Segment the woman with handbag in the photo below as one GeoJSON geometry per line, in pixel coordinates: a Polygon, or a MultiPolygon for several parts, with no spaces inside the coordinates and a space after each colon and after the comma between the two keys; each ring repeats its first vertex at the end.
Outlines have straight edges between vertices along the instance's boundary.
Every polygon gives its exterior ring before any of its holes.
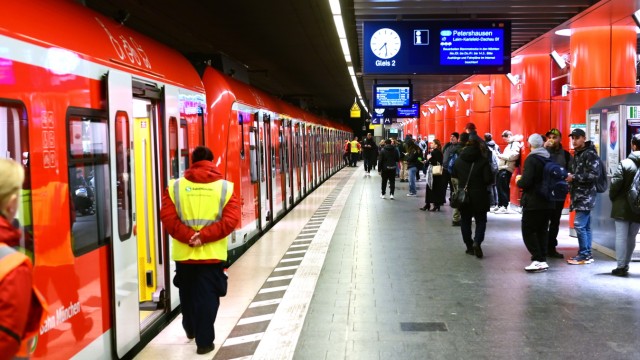
{"type": "Polygon", "coordinates": [[[492,183],[493,179],[490,165],[486,154],[486,150],[477,134],[471,133],[466,145],[462,150],[454,165],[454,173],[453,177],[458,179],[458,192],[466,192],[465,200],[458,205],[461,215],[461,234],[466,247],[466,253],[482,259],[483,255],[481,247],[483,241],[486,228],[487,216],[489,209],[489,198],[488,185],[492,183]],[[475,218],[476,225],[475,227],[476,231],[475,236],[472,235],[472,218],[475,218]]]}
{"type": "Polygon", "coordinates": [[[423,211],[440,211],[440,206],[445,203],[447,180],[445,176],[443,176],[443,170],[442,166],[443,162],[443,157],[442,146],[440,140],[436,139],[431,144],[431,150],[430,154],[425,154],[425,158],[427,159],[427,165],[431,168],[427,171],[431,171],[432,175],[432,182],[426,187],[425,202],[425,206],[419,209],[423,211]],[[434,204],[433,208],[430,208],[431,204],[434,204]]]}

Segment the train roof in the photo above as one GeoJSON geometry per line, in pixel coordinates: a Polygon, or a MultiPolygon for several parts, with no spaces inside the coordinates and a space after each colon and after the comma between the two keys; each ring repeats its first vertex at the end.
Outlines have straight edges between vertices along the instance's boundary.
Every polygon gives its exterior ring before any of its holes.
{"type": "Polygon", "coordinates": [[[178,52],[87,8],[81,6],[70,0],[22,0],[5,2],[0,13],[0,36],[6,36],[47,48],[58,48],[77,53],[81,58],[107,66],[163,82],[181,86],[196,91],[203,92],[202,82],[197,72],[190,62],[178,52]]]}

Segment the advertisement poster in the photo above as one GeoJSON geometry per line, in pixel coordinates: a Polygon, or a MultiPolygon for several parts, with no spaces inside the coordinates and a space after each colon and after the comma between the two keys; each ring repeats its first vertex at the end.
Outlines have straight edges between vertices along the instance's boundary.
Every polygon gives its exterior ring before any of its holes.
{"type": "Polygon", "coordinates": [[[611,112],[607,114],[607,123],[608,135],[605,140],[606,144],[607,173],[609,175],[613,175],[620,161],[619,150],[619,112],[611,112]]]}

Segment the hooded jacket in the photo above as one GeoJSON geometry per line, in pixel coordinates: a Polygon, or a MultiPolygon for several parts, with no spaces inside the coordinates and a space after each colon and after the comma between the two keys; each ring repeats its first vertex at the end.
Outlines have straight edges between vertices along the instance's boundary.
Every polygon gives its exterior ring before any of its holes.
{"type": "Polygon", "coordinates": [[[483,211],[488,212],[490,207],[488,190],[487,186],[493,182],[493,176],[491,172],[490,165],[486,157],[482,155],[481,150],[475,146],[465,146],[461,151],[459,156],[454,165],[454,175],[451,176],[458,179],[458,186],[460,190],[466,187],[470,198],[470,203],[461,209],[477,212],[483,211]]]}
{"type": "Polygon", "coordinates": [[[380,153],[378,159],[378,171],[380,172],[384,170],[389,170],[393,169],[395,171],[398,162],[400,158],[399,153],[395,146],[391,144],[386,144],[380,153]]]}
{"type": "Polygon", "coordinates": [[[544,159],[549,159],[551,154],[544,148],[540,147],[533,150],[526,158],[522,175],[520,179],[516,183],[523,191],[521,202],[524,211],[535,210],[549,210],[555,208],[555,203],[547,200],[537,193],[537,188],[543,181],[544,159]]]}
{"type": "Polygon", "coordinates": [[[612,202],[611,218],[620,220],[640,223],[640,214],[636,214],[632,211],[627,199],[627,194],[630,189],[633,179],[640,166],[640,151],[635,151],[630,154],[628,158],[621,161],[618,165],[613,175],[609,190],[609,197],[612,202]]]}
{"type": "Polygon", "coordinates": [[[599,155],[597,153],[594,146],[591,141],[586,141],[583,148],[575,152],[575,157],[570,161],[569,172],[573,175],[573,179],[570,184],[571,204],[571,210],[589,211],[594,207],[596,198],[596,182],[598,178],[600,169],[599,155]]]}
{"type": "MultiPolygon", "coordinates": [[[[220,221],[205,227],[200,230],[200,237],[204,243],[216,241],[224,238],[234,231],[240,220],[240,204],[234,190],[234,193],[224,208],[220,221]]],[[[187,244],[196,231],[182,222],[179,217],[167,189],[165,188],[162,199],[162,206],[160,216],[163,225],[171,236],[175,239],[183,243],[187,244]]],[[[223,180],[222,176],[214,164],[210,161],[203,160],[192,164],[190,168],[185,171],[184,177],[191,182],[202,183],[210,183],[219,180],[223,180]]],[[[206,260],[189,260],[184,263],[189,263],[216,262],[206,260]]]]}
{"type": "Polygon", "coordinates": [[[498,170],[506,170],[511,173],[515,172],[516,164],[521,152],[520,143],[512,139],[512,140],[504,149],[503,153],[498,155],[498,170]]]}

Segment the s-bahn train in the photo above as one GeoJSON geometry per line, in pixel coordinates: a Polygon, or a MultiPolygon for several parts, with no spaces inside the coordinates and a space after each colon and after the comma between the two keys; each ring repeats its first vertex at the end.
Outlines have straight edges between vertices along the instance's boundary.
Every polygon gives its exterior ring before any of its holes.
{"type": "Polygon", "coordinates": [[[4,3],[0,18],[0,156],[13,158],[24,165],[27,176],[23,187],[21,209],[16,221],[23,231],[21,246],[34,262],[34,282],[49,303],[49,314],[33,346],[32,359],[107,358],[130,357],[178,312],[179,298],[171,278],[176,264],[170,260],[170,242],[159,221],[160,195],[170,179],[180,177],[189,166],[191,150],[202,143],[213,149],[216,163],[226,178],[234,183],[242,204],[242,221],[229,240],[230,258],[236,258],[267,229],[324,180],[341,168],[342,140],[351,136],[348,127],[313,116],[206,66],[201,73],[179,53],[73,2],[24,0],[4,3]]]}

